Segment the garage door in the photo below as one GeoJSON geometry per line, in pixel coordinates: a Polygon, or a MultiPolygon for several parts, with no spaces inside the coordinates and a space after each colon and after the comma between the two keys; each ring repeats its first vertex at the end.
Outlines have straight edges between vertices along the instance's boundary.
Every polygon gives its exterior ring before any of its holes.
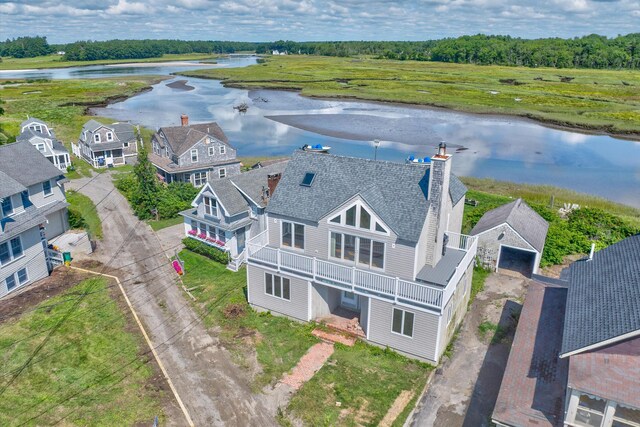
{"type": "Polygon", "coordinates": [[[499,260],[498,271],[507,272],[509,271],[522,274],[527,277],[531,277],[534,269],[536,254],[530,251],[510,247],[502,246],[501,248],[499,260]]]}

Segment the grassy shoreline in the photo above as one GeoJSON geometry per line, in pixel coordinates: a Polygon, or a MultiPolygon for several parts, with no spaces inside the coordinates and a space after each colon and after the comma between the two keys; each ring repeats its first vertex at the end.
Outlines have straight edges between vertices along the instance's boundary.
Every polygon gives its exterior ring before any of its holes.
{"type": "Polygon", "coordinates": [[[17,71],[31,69],[64,68],[98,65],[149,63],[158,63],[176,61],[184,61],[209,60],[218,58],[220,55],[196,54],[166,54],[161,57],[153,58],[110,60],[76,61],[63,61],[61,56],[56,54],[31,58],[2,58],[2,62],[0,62],[0,70],[9,71],[17,71]]]}
{"type": "Polygon", "coordinates": [[[550,126],[587,132],[595,132],[633,139],[640,139],[640,98],[636,95],[640,84],[640,72],[636,71],[531,69],[527,68],[406,61],[303,56],[290,55],[269,58],[265,63],[243,68],[183,71],[179,75],[222,80],[225,86],[247,89],[261,88],[300,91],[301,95],[309,97],[351,99],[397,103],[427,107],[435,107],[476,114],[489,114],[529,119],[550,126]]]}

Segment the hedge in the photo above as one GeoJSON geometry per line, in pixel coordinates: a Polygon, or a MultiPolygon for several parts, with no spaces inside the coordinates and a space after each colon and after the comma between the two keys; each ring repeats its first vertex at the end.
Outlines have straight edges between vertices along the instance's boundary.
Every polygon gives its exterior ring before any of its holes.
{"type": "Polygon", "coordinates": [[[228,252],[215,248],[197,240],[187,237],[182,240],[185,248],[191,251],[204,256],[222,264],[227,265],[230,259],[228,252]]]}

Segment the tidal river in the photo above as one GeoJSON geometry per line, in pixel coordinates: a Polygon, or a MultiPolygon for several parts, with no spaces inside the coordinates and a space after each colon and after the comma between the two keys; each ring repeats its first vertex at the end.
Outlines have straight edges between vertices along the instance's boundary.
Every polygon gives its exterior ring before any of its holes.
{"type": "MultiPolygon", "coordinates": [[[[219,81],[177,76],[154,86],[153,90],[94,111],[98,115],[124,120],[152,128],[178,125],[181,113],[188,114],[190,122],[217,121],[241,156],[285,156],[305,144],[321,144],[331,146],[333,154],[401,161],[411,155],[424,157],[433,154],[438,143],[444,139],[454,154],[453,169],[458,175],[491,178],[517,182],[560,186],[640,207],[640,142],[549,128],[529,121],[512,118],[474,115],[443,110],[354,101],[307,99],[290,92],[268,90],[250,91],[223,87],[219,81]],[[239,113],[232,107],[244,102],[250,106],[246,113],[239,113]],[[372,141],[378,139],[382,142],[376,154],[372,141]]],[[[255,64],[255,57],[233,57],[213,65],[180,63],[103,66],[11,72],[0,72],[0,78],[93,78],[139,74],[166,75],[183,70],[215,66],[235,67],[255,64]]]]}

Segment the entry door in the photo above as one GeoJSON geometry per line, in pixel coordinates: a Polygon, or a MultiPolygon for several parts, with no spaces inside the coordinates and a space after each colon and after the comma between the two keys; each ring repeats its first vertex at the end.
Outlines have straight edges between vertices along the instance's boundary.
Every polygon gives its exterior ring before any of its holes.
{"type": "Polygon", "coordinates": [[[348,308],[357,309],[358,307],[358,296],[355,294],[351,292],[345,291],[343,291],[341,297],[341,305],[346,307],[348,308]]]}
{"type": "Polygon", "coordinates": [[[245,247],[245,228],[244,228],[237,230],[236,234],[237,242],[237,248],[238,254],[240,254],[244,251],[245,247]]]}

